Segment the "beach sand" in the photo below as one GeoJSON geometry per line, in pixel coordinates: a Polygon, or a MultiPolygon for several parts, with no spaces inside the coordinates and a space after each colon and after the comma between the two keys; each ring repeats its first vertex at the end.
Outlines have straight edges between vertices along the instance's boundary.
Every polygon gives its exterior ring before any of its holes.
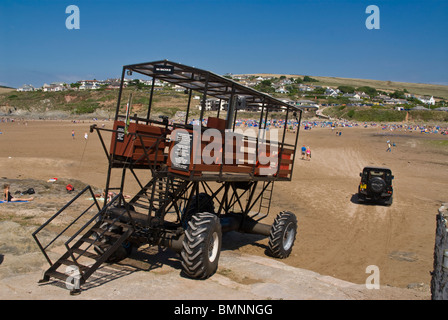
{"type": "MultiPolygon", "coordinates": [[[[291,257],[281,261],[288,265],[308,270],[358,284],[364,284],[369,274],[365,272],[367,267],[373,265],[379,268],[381,285],[401,288],[418,287],[429,295],[430,273],[433,269],[433,258],[437,210],[443,202],[447,202],[448,170],[448,145],[432,141],[446,141],[448,137],[437,134],[383,130],[379,127],[342,128],[342,136],[337,136],[328,128],[314,128],[310,130],[300,130],[299,147],[303,144],[310,146],[312,153],[311,161],[302,160],[297,155],[292,182],[275,182],[270,216],[263,222],[270,223],[278,212],[285,210],[295,213],[298,219],[298,235],[291,257]],[[356,194],[362,168],[369,165],[390,167],[394,175],[394,203],[389,207],[377,205],[363,205],[356,202],[356,194]],[[386,140],[396,142],[391,152],[386,152],[386,140]]],[[[0,182],[10,182],[12,191],[28,186],[36,189],[35,199],[32,203],[14,204],[14,208],[0,207],[1,221],[29,225],[29,230],[33,230],[65,204],[73,195],[65,194],[66,183],[75,183],[78,191],[85,185],[92,185],[98,192],[105,186],[107,171],[107,160],[97,134],[88,132],[93,120],[75,123],[68,121],[47,121],[0,123],[0,182]],[[58,178],[56,183],[48,182],[49,178],[58,178]],[[83,136],[87,132],[89,136],[87,140],[83,136]],[[75,129],[75,139],[71,137],[75,129]]],[[[230,237],[234,243],[227,246],[240,253],[264,256],[267,245],[267,238],[243,234],[239,237],[230,237]]],[[[135,183],[130,183],[125,192],[132,195],[139,189],[135,183]]],[[[143,181],[150,178],[150,172],[138,172],[143,181]]],[[[98,125],[105,124],[105,128],[112,128],[112,122],[97,121],[98,125]]],[[[37,250],[30,242],[23,250],[37,250]]],[[[120,172],[112,178],[118,186],[120,172]]],[[[105,134],[104,139],[108,146],[111,137],[105,134]]],[[[36,261],[43,260],[33,256],[36,261]]],[[[2,277],[9,276],[3,272],[2,277]]]]}

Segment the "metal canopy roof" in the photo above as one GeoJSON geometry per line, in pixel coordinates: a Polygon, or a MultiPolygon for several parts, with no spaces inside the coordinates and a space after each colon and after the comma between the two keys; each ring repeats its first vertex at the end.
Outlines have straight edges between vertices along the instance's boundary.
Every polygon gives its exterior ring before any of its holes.
{"type": "Polygon", "coordinates": [[[219,99],[230,101],[233,95],[245,98],[247,106],[260,106],[264,103],[267,108],[291,108],[300,112],[300,109],[296,107],[271,96],[240,84],[230,79],[223,77],[211,72],[196,68],[165,60],[123,66],[124,69],[139,73],[190,89],[219,99]],[[157,72],[155,69],[156,66],[165,66],[173,72],[157,72]]]}

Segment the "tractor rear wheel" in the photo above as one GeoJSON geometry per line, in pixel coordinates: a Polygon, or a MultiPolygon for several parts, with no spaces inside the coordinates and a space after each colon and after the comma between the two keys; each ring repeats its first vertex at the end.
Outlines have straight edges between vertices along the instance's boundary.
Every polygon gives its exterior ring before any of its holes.
{"type": "Polygon", "coordinates": [[[193,215],[197,213],[202,212],[214,213],[214,205],[212,197],[206,193],[201,193],[193,196],[189,205],[185,210],[181,218],[181,223],[185,230],[188,228],[188,223],[193,215]]]}
{"type": "Polygon", "coordinates": [[[183,248],[181,253],[183,270],[188,277],[196,279],[206,279],[216,272],[222,244],[222,234],[220,220],[215,214],[209,213],[197,213],[193,215],[188,223],[189,227],[185,230],[185,237],[183,243],[183,248]]]}
{"type": "Polygon", "coordinates": [[[283,259],[288,257],[292,250],[296,236],[297,232],[297,220],[296,216],[292,213],[287,211],[283,211],[277,215],[271,228],[269,239],[269,245],[268,254],[274,257],[283,259]]]}

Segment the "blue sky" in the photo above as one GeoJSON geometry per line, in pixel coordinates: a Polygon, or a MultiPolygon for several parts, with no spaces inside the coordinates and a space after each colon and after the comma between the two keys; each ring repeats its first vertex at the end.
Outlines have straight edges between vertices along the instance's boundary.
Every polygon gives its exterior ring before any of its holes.
{"type": "Polygon", "coordinates": [[[275,73],[358,78],[410,82],[448,84],[448,0],[386,0],[338,0],[331,1],[309,0],[300,1],[272,0],[171,0],[111,1],[42,0],[38,1],[2,0],[0,4],[0,85],[17,87],[27,83],[37,86],[56,81],[72,82],[83,79],[103,79],[120,76],[122,65],[166,59],[219,73],[275,73]],[[364,23],[369,15],[365,12],[368,5],[377,5],[380,11],[380,30],[369,30],[364,23]],[[70,16],[65,12],[68,5],[77,5],[80,11],[80,30],[66,29],[66,19],[70,16]]]}

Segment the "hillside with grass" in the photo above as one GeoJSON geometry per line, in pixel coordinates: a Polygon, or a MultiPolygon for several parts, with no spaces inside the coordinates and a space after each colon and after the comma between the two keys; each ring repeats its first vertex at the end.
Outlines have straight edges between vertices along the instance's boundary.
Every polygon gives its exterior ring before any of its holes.
{"type": "MultiPolygon", "coordinates": [[[[443,99],[448,99],[448,86],[435,84],[414,83],[387,81],[364,79],[334,77],[312,76],[313,79],[317,80],[316,84],[320,86],[330,87],[349,86],[357,88],[360,87],[371,87],[383,91],[393,93],[391,92],[407,90],[410,93],[417,95],[428,96],[432,96],[443,99]]],[[[305,75],[292,75],[266,74],[261,73],[259,74],[253,74],[253,76],[270,77],[278,78],[285,75],[288,78],[296,78],[300,77],[304,79],[305,75]]]]}
{"type": "MultiPolygon", "coordinates": [[[[117,103],[119,90],[101,90],[73,90],[57,92],[44,92],[40,91],[24,92],[12,91],[0,94],[0,115],[6,116],[12,115],[35,118],[74,118],[84,116],[96,116],[104,118],[112,118],[115,114],[117,103]]],[[[174,90],[167,89],[155,92],[153,99],[153,110],[154,114],[160,114],[172,116],[178,111],[184,110],[188,101],[188,94],[174,92],[174,90]]],[[[132,88],[125,88],[123,91],[121,106],[124,109],[129,98],[132,94],[132,108],[131,112],[139,115],[143,115],[147,113],[149,101],[149,91],[132,88]]]]}
{"type": "Polygon", "coordinates": [[[441,109],[445,110],[448,105],[448,86],[440,85],[410,83],[387,81],[330,77],[268,74],[252,74],[250,75],[232,75],[235,80],[243,82],[250,82],[256,79],[265,79],[255,86],[256,89],[270,94],[280,99],[285,98],[294,101],[300,100],[319,105],[321,109],[321,114],[337,119],[343,119],[355,121],[392,122],[448,122],[448,111],[437,111],[441,109]],[[362,97],[355,101],[346,95],[357,92],[364,93],[369,97],[362,97]],[[337,96],[330,96],[326,94],[327,88],[341,90],[337,96]],[[418,98],[433,97],[435,104],[426,104],[418,98]],[[275,89],[283,87],[288,93],[281,94],[275,89]],[[416,107],[423,109],[415,111],[416,107]]]}
{"type": "Polygon", "coordinates": [[[368,108],[364,107],[342,106],[337,107],[330,107],[323,110],[323,114],[336,119],[343,119],[361,122],[433,122],[437,123],[448,122],[448,112],[445,111],[421,110],[397,111],[390,107],[374,106],[368,108]]]}
{"type": "MultiPolygon", "coordinates": [[[[310,76],[262,74],[255,75],[245,75],[251,78],[260,77],[271,78],[271,80],[260,81],[251,87],[280,99],[287,99],[294,102],[303,99],[312,100],[323,108],[323,114],[331,117],[357,121],[395,122],[410,121],[427,121],[448,122],[448,111],[433,111],[438,107],[447,107],[448,93],[448,86],[438,85],[405,83],[386,81],[310,76]],[[350,99],[342,96],[332,97],[327,96],[323,93],[327,87],[338,88],[349,91],[362,90],[373,96],[386,93],[392,97],[403,98],[404,93],[415,95],[431,95],[438,99],[436,104],[423,111],[410,109],[422,103],[415,98],[408,99],[407,104],[402,106],[407,111],[396,111],[396,105],[385,105],[365,99],[362,106],[351,103],[350,99]],[[285,79],[291,80],[290,84],[286,86],[288,93],[278,93],[275,89],[285,79]],[[299,90],[299,85],[312,85],[314,90],[310,92],[303,92],[299,90]]],[[[118,90],[104,88],[96,90],[69,90],[57,92],[45,92],[41,90],[26,92],[19,92],[11,88],[0,88],[0,116],[5,116],[41,119],[93,117],[104,118],[113,118],[117,104],[118,90]]],[[[185,111],[188,103],[188,95],[169,86],[158,88],[154,91],[152,113],[153,118],[163,115],[173,117],[180,111],[185,111]]],[[[132,96],[132,108],[131,113],[146,117],[149,101],[151,86],[135,85],[139,82],[134,80],[131,85],[124,89],[120,108],[124,111],[128,99],[132,96]]],[[[191,101],[191,119],[199,115],[200,94],[191,101]]],[[[248,118],[257,116],[253,113],[241,112],[240,116],[248,118]]],[[[305,112],[305,119],[315,117],[315,111],[305,112]]],[[[239,81],[234,75],[234,81],[239,81]]]]}
{"type": "Polygon", "coordinates": [[[9,92],[14,91],[16,90],[13,88],[2,86],[0,86],[0,94],[9,92]]]}

